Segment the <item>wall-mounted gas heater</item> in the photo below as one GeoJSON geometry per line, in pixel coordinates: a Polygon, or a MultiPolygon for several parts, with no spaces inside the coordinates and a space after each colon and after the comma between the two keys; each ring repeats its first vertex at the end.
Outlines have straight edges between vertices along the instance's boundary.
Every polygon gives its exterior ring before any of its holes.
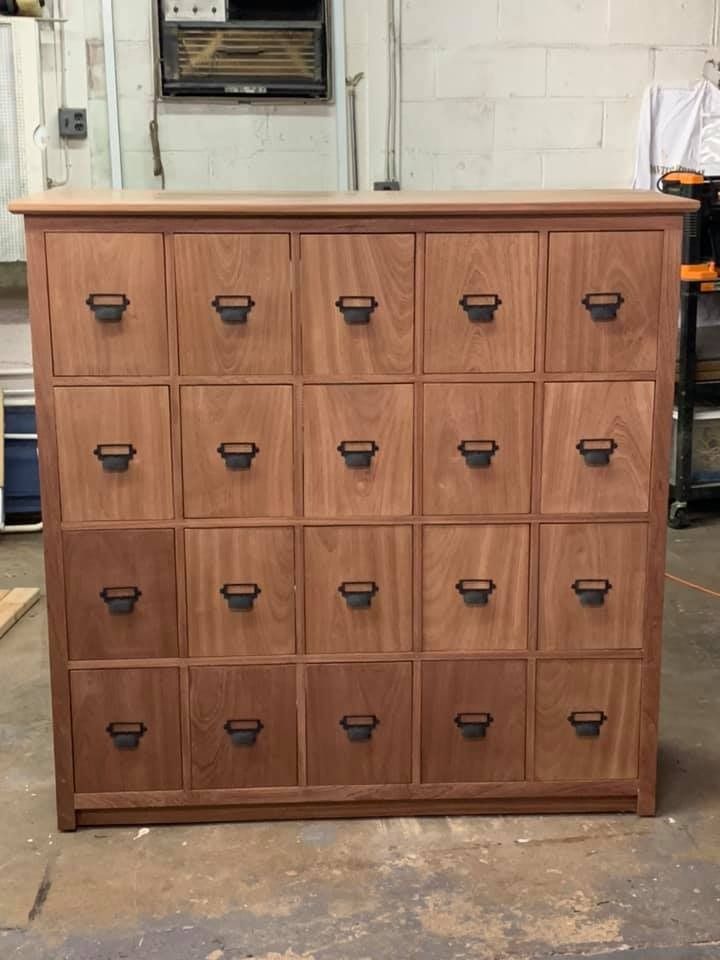
{"type": "Polygon", "coordinates": [[[328,0],[158,0],[158,32],[162,93],[165,98],[217,98],[238,100],[285,99],[330,99],[328,0]]]}

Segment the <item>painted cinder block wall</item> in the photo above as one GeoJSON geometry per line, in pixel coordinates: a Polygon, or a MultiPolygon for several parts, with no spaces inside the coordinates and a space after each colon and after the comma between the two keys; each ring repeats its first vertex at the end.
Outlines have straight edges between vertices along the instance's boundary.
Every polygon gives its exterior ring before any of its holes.
{"type": "MultiPolygon", "coordinates": [[[[402,52],[400,176],[404,187],[425,189],[628,186],[632,179],[636,125],[642,92],[649,83],[689,86],[697,82],[717,31],[717,0],[397,0],[401,17],[402,52]]],[[[334,189],[336,185],[335,106],[218,106],[160,105],[160,135],[169,189],[334,189]]],[[[154,187],[148,128],[152,107],[150,0],[124,0],[115,4],[123,172],[126,187],[154,187]]],[[[361,187],[383,177],[386,71],[386,0],[345,0],[348,72],[366,74],[357,91],[361,187]]],[[[100,0],[73,5],[67,30],[67,48],[86,54],[69,58],[68,72],[85,70],[89,108],[90,138],[86,144],[73,146],[71,179],[74,185],[105,185],[109,177],[100,0]]]]}

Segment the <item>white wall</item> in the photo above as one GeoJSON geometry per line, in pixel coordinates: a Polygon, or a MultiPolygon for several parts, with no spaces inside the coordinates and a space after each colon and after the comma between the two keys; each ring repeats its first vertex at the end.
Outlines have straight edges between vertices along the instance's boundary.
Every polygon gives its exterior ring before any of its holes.
{"type": "MultiPolygon", "coordinates": [[[[562,187],[630,185],[639,97],[648,83],[691,85],[698,80],[716,30],[717,0],[397,0],[401,10],[402,53],[401,180],[406,188],[562,187]]],[[[234,105],[211,106],[161,105],[160,137],[169,189],[335,189],[334,107],[328,106],[246,107],[234,105]]],[[[115,4],[123,172],[126,187],[156,187],[147,128],[151,117],[150,0],[124,0],[115,4]]],[[[361,187],[383,177],[386,0],[346,0],[348,73],[365,72],[358,91],[361,187]]],[[[102,185],[109,181],[100,0],[84,0],[84,4],[65,2],[68,7],[69,88],[89,97],[90,140],[72,149],[72,183],[102,185]]]]}

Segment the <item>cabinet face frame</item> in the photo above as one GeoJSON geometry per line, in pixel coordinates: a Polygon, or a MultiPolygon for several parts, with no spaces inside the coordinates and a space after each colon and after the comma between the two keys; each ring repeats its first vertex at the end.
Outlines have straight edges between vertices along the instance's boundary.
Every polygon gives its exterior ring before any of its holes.
{"type": "MultiPolygon", "coordinates": [[[[543,381],[649,379],[656,380],[649,513],[628,515],[628,519],[648,520],[648,594],[643,631],[639,766],[637,781],[590,784],[504,784],[468,791],[461,786],[431,790],[412,783],[402,788],[355,789],[352,804],[347,790],[332,787],[314,791],[301,785],[293,795],[269,792],[253,798],[238,790],[215,809],[218,798],[210,792],[173,791],[160,797],[138,792],[130,801],[127,794],[76,795],[74,786],[62,553],[60,541],[61,523],[53,394],[55,387],[91,383],[90,379],[55,376],[52,371],[45,245],[46,234],[73,231],[83,233],[106,232],[145,232],[164,235],[170,351],[169,376],[108,379],[108,383],[161,384],[170,387],[174,476],[180,478],[178,414],[180,385],[204,380],[178,374],[175,317],[173,235],[179,233],[289,232],[294,256],[299,248],[299,232],[330,232],[346,230],[350,213],[337,222],[318,213],[301,220],[292,216],[232,215],[207,218],[178,214],[158,216],[157,208],[130,217],[117,211],[102,219],[78,214],[34,214],[26,217],[33,351],[38,422],[43,501],[59,826],[69,830],[80,824],[189,821],[195,819],[248,819],[258,816],[256,802],[265,803],[261,817],[333,816],[321,806],[330,801],[341,816],[404,813],[631,810],[646,814],[654,813],[659,685],[665,497],[669,440],[665,427],[671,412],[681,224],[677,213],[590,212],[580,206],[571,211],[539,214],[516,210],[463,216],[431,215],[364,215],[360,208],[352,212],[353,229],[368,232],[416,232],[418,255],[415,373],[403,381],[535,382],[539,397],[543,381]],[[648,229],[664,233],[657,372],[573,376],[544,372],[545,322],[539,306],[535,374],[422,374],[422,254],[425,233],[509,231],[516,222],[520,230],[538,231],[540,239],[540,272],[546,268],[548,232],[648,229]]],[[[530,522],[534,537],[538,522],[557,519],[539,514],[540,431],[542,402],[537,402],[534,423],[534,475],[530,516],[512,518],[530,522]]],[[[293,386],[296,413],[302,412],[300,363],[296,338],[292,376],[269,378],[293,386]]],[[[526,655],[530,677],[543,655],[536,650],[531,611],[530,648],[526,655]]],[[[296,482],[293,526],[302,534],[302,497],[296,482]]],[[[182,517],[182,488],[179,479],[173,493],[175,518],[182,517]]],[[[213,379],[217,382],[269,382],[266,376],[213,379]]],[[[187,666],[180,660],[181,702],[187,697],[187,666]]],[[[185,732],[183,736],[184,787],[190,785],[185,732]]],[[[299,677],[304,677],[306,655],[301,652],[295,657],[299,677]]],[[[181,544],[184,522],[176,519],[169,522],[181,544]]],[[[295,424],[296,471],[303,460],[295,424]]],[[[532,755],[532,717],[528,714],[528,756],[532,755]]],[[[304,732],[299,724],[301,774],[304,732]]],[[[416,504],[422,492],[422,481],[416,480],[416,504]]],[[[298,338],[297,313],[293,305],[293,327],[298,338]]],[[[415,663],[420,655],[417,648],[407,656],[415,663]]],[[[416,397],[416,421],[423,407],[416,397]]],[[[416,526],[421,520],[413,515],[408,522],[416,526]]],[[[181,649],[185,628],[180,617],[181,649]]],[[[118,527],[138,526],[118,520],[118,527]]],[[[422,456],[415,436],[416,457],[422,456]]]]}

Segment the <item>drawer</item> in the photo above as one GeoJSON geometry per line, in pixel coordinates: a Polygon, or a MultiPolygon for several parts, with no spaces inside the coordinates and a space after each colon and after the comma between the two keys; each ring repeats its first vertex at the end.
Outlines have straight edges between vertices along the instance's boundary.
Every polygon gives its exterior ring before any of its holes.
{"type": "Polygon", "coordinates": [[[387,784],[411,782],[411,663],[313,664],[306,667],[306,703],[308,784],[315,785],[387,784]]]}
{"type": "Polygon", "coordinates": [[[346,653],[403,651],[412,649],[412,531],[410,527],[352,526],[348,527],[310,527],[305,529],[305,587],[306,645],[309,653],[346,653]]]}
{"type": "Polygon", "coordinates": [[[196,518],[248,516],[290,516],[293,512],[293,445],[292,388],[287,386],[181,386],[182,442],[185,516],[196,518]]]}
{"type": "Polygon", "coordinates": [[[546,513],[607,513],[644,512],[648,511],[654,398],[654,384],[650,382],[618,382],[550,383],[545,386],[542,475],[542,510],[546,513]]]}
{"type": "Polygon", "coordinates": [[[550,236],[549,257],[546,350],[546,370],[562,372],[654,371],[656,365],[660,288],[662,275],[663,235],[661,231],[555,233],[550,236]]]}
{"type": "Polygon", "coordinates": [[[168,388],[160,386],[135,386],[131,387],[59,387],[54,390],[59,472],[63,519],[67,521],[96,521],[169,519],[173,517],[173,498],[168,388]]]}
{"type": "Polygon", "coordinates": [[[424,391],[423,477],[424,513],[455,515],[471,514],[528,513],[530,508],[532,448],[533,385],[526,383],[503,384],[425,384],[424,391]]]}
{"type": "Polygon", "coordinates": [[[307,236],[301,238],[300,308],[303,346],[303,368],[306,375],[385,374],[411,373],[413,369],[414,255],[414,236],[385,234],[348,236],[337,235],[307,236]]]}
{"type": "Polygon", "coordinates": [[[306,387],[304,394],[304,483],[305,513],[309,516],[347,516],[408,515],[412,513],[413,429],[413,387],[409,384],[394,385],[343,385],[306,387]]]}
{"type": "Polygon", "coordinates": [[[229,666],[190,668],[191,777],[193,789],[213,789],[297,785],[297,730],[296,669],[294,665],[254,665],[238,667],[229,666]]]}
{"type": "Polygon", "coordinates": [[[54,373],[59,376],[160,375],[169,373],[163,237],[158,234],[48,233],[46,239],[49,302],[54,373]]]}
{"type": "Polygon", "coordinates": [[[529,554],[529,527],[516,525],[490,525],[486,526],[428,526],[423,529],[423,647],[427,650],[477,651],[527,648],[529,554]]]}
{"type": "Polygon", "coordinates": [[[647,528],[642,524],[547,524],[540,527],[540,579],[539,644],[542,649],[580,649],[640,648],[643,641],[643,620],[646,597],[647,528]]]}
{"type": "Polygon", "coordinates": [[[63,533],[63,545],[69,656],[73,659],[125,659],[151,657],[174,657],[178,655],[174,539],[172,530],[105,530],[63,533]]]}
{"type": "Polygon", "coordinates": [[[71,671],[70,678],[75,787],[76,793],[159,790],[177,790],[181,788],[181,769],[179,675],[176,668],[148,668],[144,669],[98,669],[71,671]]]}
{"type": "Polygon", "coordinates": [[[288,235],[195,234],[174,236],[180,371],[186,375],[242,375],[287,374],[292,373],[292,328],[290,294],[290,244],[288,235]]]}
{"type": "Polygon", "coordinates": [[[638,757],[641,663],[633,660],[544,660],[537,663],[535,751],[535,777],[543,781],[566,780],[635,779],[638,774],[638,757]]]}
{"type": "Polygon", "coordinates": [[[295,588],[293,531],[287,528],[267,527],[258,528],[188,529],[185,533],[189,651],[191,656],[256,655],[293,653],[295,649],[295,588]]]}
{"type": "Polygon", "coordinates": [[[425,333],[425,371],[430,372],[488,372],[533,371],[535,364],[535,336],[538,274],[538,234],[509,234],[447,234],[429,235],[426,241],[425,333]]]}
{"type": "Polygon", "coordinates": [[[526,661],[466,661],[427,662],[422,663],[422,720],[421,777],[424,782],[464,782],[517,781],[523,779],[525,766],[526,661]]]}

